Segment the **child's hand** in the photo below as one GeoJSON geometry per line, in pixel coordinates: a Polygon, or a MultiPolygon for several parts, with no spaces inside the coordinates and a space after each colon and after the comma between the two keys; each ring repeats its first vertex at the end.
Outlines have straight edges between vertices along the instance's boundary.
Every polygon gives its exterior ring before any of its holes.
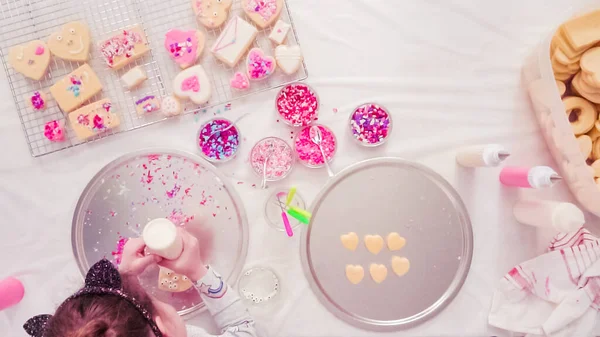
{"type": "Polygon", "coordinates": [[[130,238],[125,245],[123,251],[122,260],[118,270],[123,274],[127,274],[137,276],[143,272],[149,265],[159,262],[162,258],[155,255],[144,255],[145,243],[142,238],[130,238]]]}
{"type": "Polygon", "coordinates": [[[178,230],[183,242],[183,250],[179,258],[175,260],[170,260],[164,259],[158,263],[159,265],[172,270],[177,273],[184,275],[195,281],[202,279],[207,272],[206,267],[200,257],[200,246],[198,240],[193,236],[179,226],[178,230]]]}

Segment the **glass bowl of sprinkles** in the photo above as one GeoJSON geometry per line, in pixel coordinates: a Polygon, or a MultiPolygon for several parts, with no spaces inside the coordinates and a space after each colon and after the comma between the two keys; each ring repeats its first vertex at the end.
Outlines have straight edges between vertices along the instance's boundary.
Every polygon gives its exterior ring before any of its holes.
{"type": "Polygon", "coordinates": [[[241,135],[238,128],[229,120],[222,118],[214,118],[203,124],[199,130],[198,135],[196,139],[198,147],[202,156],[211,162],[218,163],[226,162],[235,157],[241,141],[241,135]]]}
{"type": "MultiPolygon", "coordinates": [[[[322,154],[318,146],[311,139],[311,131],[310,133],[311,126],[307,126],[300,131],[297,135],[294,142],[294,149],[298,158],[301,163],[310,168],[320,168],[324,166],[325,162],[322,154]]],[[[322,147],[328,162],[331,162],[337,150],[337,140],[335,135],[331,129],[323,125],[317,125],[321,131],[322,135],[322,140],[321,145],[322,147]]]]}
{"type": "Polygon", "coordinates": [[[317,93],[308,85],[301,83],[292,83],[282,88],[277,95],[275,101],[275,106],[278,113],[286,124],[296,127],[300,127],[307,126],[317,119],[320,105],[317,93]]]}
{"type": "Polygon", "coordinates": [[[249,161],[253,170],[258,176],[262,178],[264,173],[266,181],[278,181],[287,177],[292,170],[294,162],[294,156],[293,151],[290,145],[282,139],[277,137],[266,137],[256,143],[251,151],[249,161]]]}
{"type": "Polygon", "coordinates": [[[349,125],[352,137],[354,139],[361,145],[368,147],[375,147],[385,143],[392,130],[392,119],[391,115],[386,108],[381,105],[374,103],[365,103],[354,109],[349,119],[349,125]]]}

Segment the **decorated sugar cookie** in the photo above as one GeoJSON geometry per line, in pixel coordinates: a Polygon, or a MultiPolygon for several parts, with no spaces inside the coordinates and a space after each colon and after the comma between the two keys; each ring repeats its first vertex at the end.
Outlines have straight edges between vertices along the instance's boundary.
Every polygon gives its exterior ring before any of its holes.
{"type": "Polygon", "coordinates": [[[302,64],[303,58],[302,52],[300,46],[297,45],[295,46],[279,45],[275,50],[275,57],[277,61],[277,64],[283,72],[289,75],[294,73],[298,71],[302,64]]]}
{"type": "Polygon", "coordinates": [[[62,26],[61,30],[50,35],[48,46],[52,54],[57,57],[66,60],[78,62],[83,62],[88,60],[91,39],[88,27],[83,22],[71,22],[62,26]]]}
{"type": "Polygon", "coordinates": [[[102,133],[120,126],[120,119],[113,109],[113,105],[109,99],[104,99],[90,104],[70,113],[69,116],[70,123],[78,138],[82,140],[85,140],[102,133]]]}
{"type": "Polygon", "coordinates": [[[46,109],[47,107],[47,97],[44,92],[36,91],[34,91],[34,92],[30,94],[25,96],[25,100],[28,106],[29,106],[35,111],[42,111],[46,109]]]}
{"type": "Polygon", "coordinates": [[[273,42],[278,45],[282,44],[286,39],[287,35],[291,28],[291,25],[281,20],[278,20],[274,27],[273,27],[271,32],[269,35],[269,39],[273,42]]]}
{"type": "Polygon", "coordinates": [[[50,87],[50,91],[53,97],[57,102],[62,110],[66,112],[70,112],[78,108],[95,95],[102,90],[102,86],[96,74],[88,64],[84,64],[60,80],[50,87]]]}
{"type": "Polygon", "coordinates": [[[164,291],[173,292],[183,292],[193,287],[192,281],[187,277],[183,275],[178,274],[171,270],[163,267],[160,267],[159,271],[158,288],[164,291]]]}
{"type": "Polygon", "coordinates": [[[204,104],[211,98],[211,84],[206,73],[201,65],[196,65],[181,72],[176,76],[173,82],[173,93],[178,97],[184,99],[189,99],[196,104],[204,104]]]}
{"type": "Polygon", "coordinates": [[[283,8],[283,0],[242,0],[242,6],[244,10],[247,15],[255,24],[261,28],[267,27],[273,24],[279,17],[283,8]]]}
{"type": "Polygon", "coordinates": [[[161,109],[163,113],[166,117],[170,117],[180,115],[182,112],[182,106],[180,102],[176,97],[172,96],[167,96],[163,98],[162,103],[162,109],[161,109]]]}
{"type": "Polygon", "coordinates": [[[45,124],[44,131],[44,136],[49,140],[52,142],[59,142],[64,141],[65,138],[64,125],[62,121],[54,120],[45,124]]]}
{"type": "Polygon", "coordinates": [[[166,34],[164,46],[172,59],[183,69],[187,68],[196,63],[204,48],[205,42],[205,37],[203,33],[197,30],[193,30],[185,31],[176,29],[172,29],[166,34]]]}
{"type": "Polygon", "coordinates": [[[233,1],[234,0],[192,0],[192,6],[198,22],[209,29],[219,27],[227,20],[233,1]]]}
{"type": "Polygon", "coordinates": [[[235,66],[252,43],[254,40],[258,32],[255,27],[239,17],[237,15],[227,24],[212,47],[211,52],[220,60],[230,67],[235,66]]]}
{"type": "Polygon", "coordinates": [[[263,80],[265,79],[274,73],[276,67],[276,63],[273,57],[269,56],[265,56],[263,51],[259,48],[252,48],[248,54],[247,61],[247,74],[249,79],[255,81],[263,80]]]}
{"type": "Polygon", "coordinates": [[[151,113],[155,111],[157,111],[161,108],[160,101],[158,98],[153,95],[149,95],[142,98],[135,102],[137,114],[141,116],[145,114],[151,113]]]}
{"type": "Polygon", "coordinates": [[[250,84],[248,78],[244,73],[240,72],[236,72],[230,82],[231,87],[240,91],[248,89],[250,84]]]}
{"type": "Polygon", "coordinates": [[[106,40],[100,43],[99,47],[102,56],[105,62],[110,68],[119,69],[141,57],[150,51],[144,31],[137,25],[131,28],[125,29],[106,40]]]}
{"type": "Polygon", "coordinates": [[[9,50],[8,63],[18,72],[25,76],[34,80],[39,80],[46,74],[50,61],[50,52],[45,42],[39,40],[35,40],[25,44],[13,47],[9,50]]]}

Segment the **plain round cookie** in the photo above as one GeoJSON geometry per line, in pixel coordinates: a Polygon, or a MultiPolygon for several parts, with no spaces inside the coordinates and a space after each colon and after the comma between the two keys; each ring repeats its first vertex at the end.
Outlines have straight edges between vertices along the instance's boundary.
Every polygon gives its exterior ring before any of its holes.
{"type": "Polygon", "coordinates": [[[162,101],[162,111],[165,116],[170,117],[180,115],[182,112],[182,106],[179,100],[173,96],[166,96],[162,101]]]}
{"type": "Polygon", "coordinates": [[[575,135],[581,135],[586,133],[592,129],[596,120],[598,119],[598,113],[595,108],[594,105],[585,99],[574,96],[569,96],[562,99],[565,109],[565,111],[570,122],[575,135]]]}

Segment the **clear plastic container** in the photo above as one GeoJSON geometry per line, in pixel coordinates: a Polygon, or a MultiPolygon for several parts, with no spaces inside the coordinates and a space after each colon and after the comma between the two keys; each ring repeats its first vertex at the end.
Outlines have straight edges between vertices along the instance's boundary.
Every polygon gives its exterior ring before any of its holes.
{"type": "MultiPolygon", "coordinates": [[[[556,30],[554,30],[543,39],[534,51],[525,61],[522,74],[525,87],[530,97],[536,117],[541,127],[543,135],[563,177],[575,197],[583,207],[597,216],[600,216],[600,190],[594,180],[593,174],[587,164],[584,156],[581,152],[569,121],[556,84],[550,58],[550,44],[556,30]]],[[[598,8],[598,2],[595,6],[589,6],[585,8],[580,8],[576,13],[584,13],[598,8]]],[[[563,21],[567,20],[570,16],[565,16],[563,21]]]]}
{"type": "MultiPolygon", "coordinates": [[[[320,168],[325,167],[325,162],[318,164],[314,164],[302,159],[302,157],[299,153],[299,149],[297,143],[300,137],[304,137],[304,134],[313,126],[307,126],[297,133],[296,137],[294,138],[294,142],[293,146],[295,154],[299,162],[305,166],[311,168],[320,168]]],[[[335,134],[331,129],[324,125],[320,124],[316,124],[316,126],[320,127],[322,132],[325,131],[331,133],[333,140],[334,148],[329,158],[322,158],[328,162],[327,163],[331,164],[336,153],[339,145],[337,138],[335,134]]],[[[318,146],[316,144],[312,147],[314,152],[320,154],[320,150],[318,150],[318,146]]]]}
{"type": "MultiPolygon", "coordinates": [[[[276,150],[281,155],[277,156],[280,160],[276,162],[281,163],[280,170],[276,170],[270,167],[272,171],[275,171],[276,175],[266,175],[266,182],[273,182],[281,180],[287,177],[291,172],[294,166],[295,160],[295,155],[292,147],[284,140],[278,137],[266,137],[257,142],[252,149],[249,156],[249,162],[252,169],[255,174],[262,179],[263,175],[262,168],[263,170],[264,161],[258,160],[258,168],[255,164],[254,159],[255,152],[259,151],[259,147],[266,142],[271,141],[280,145],[280,149],[276,150]],[[290,157],[289,168],[287,168],[288,162],[281,162],[287,157],[281,154],[285,151],[289,151],[290,157]],[[276,174],[281,171],[283,171],[279,174],[276,174]]],[[[273,162],[273,157],[269,162],[269,163],[273,162]]]]}
{"type": "Polygon", "coordinates": [[[296,82],[285,86],[279,90],[275,98],[274,105],[278,115],[283,122],[288,125],[294,127],[302,127],[307,126],[312,124],[319,114],[320,105],[320,101],[318,93],[310,86],[304,83],[300,82],[296,82]],[[313,93],[316,99],[316,107],[315,111],[313,111],[311,116],[307,120],[303,122],[299,122],[295,123],[292,121],[280,111],[278,104],[279,99],[283,94],[286,89],[295,86],[305,87],[312,93],[313,93]]]}
{"type": "Polygon", "coordinates": [[[353,109],[349,117],[348,121],[348,125],[351,136],[354,141],[358,144],[367,147],[376,147],[381,145],[385,143],[391,134],[393,127],[393,122],[391,114],[387,108],[380,104],[372,102],[369,102],[362,104],[353,109]],[[389,124],[387,134],[384,138],[377,142],[363,141],[359,140],[357,135],[354,133],[354,129],[352,123],[356,114],[357,114],[359,109],[372,105],[379,107],[382,110],[387,114],[387,119],[389,120],[389,124]]]}
{"type": "MultiPolygon", "coordinates": [[[[225,121],[231,124],[234,123],[230,120],[225,118],[216,117],[218,118],[213,118],[202,124],[199,129],[195,141],[198,149],[202,157],[207,160],[213,163],[222,163],[227,162],[231,160],[236,157],[237,153],[242,142],[242,136],[239,129],[235,124],[230,130],[234,129],[237,133],[238,141],[237,147],[233,153],[229,156],[219,159],[211,157],[204,152],[202,147],[199,142],[201,133],[206,126],[215,121],[225,121]]],[[[216,134],[210,138],[212,138],[220,136],[216,134]]]]}

